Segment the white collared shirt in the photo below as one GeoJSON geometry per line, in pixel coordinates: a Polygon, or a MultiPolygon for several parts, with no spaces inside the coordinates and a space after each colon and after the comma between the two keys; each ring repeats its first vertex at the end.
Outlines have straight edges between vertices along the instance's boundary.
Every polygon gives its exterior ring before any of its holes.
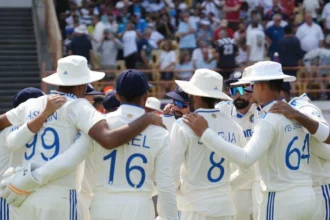
{"type": "MultiPolygon", "coordinates": [[[[203,215],[210,216],[231,216],[235,214],[234,208],[232,203],[230,189],[230,177],[231,173],[229,160],[225,159],[222,154],[215,153],[207,147],[181,119],[178,119],[172,128],[171,137],[172,144],[173,166],[175,184],[178,191],[177,195],[178,207],[179,211],[191,211],[198,212],[203,215]]],[[[244,137],[242,129],[230,118],[225,116],[217,109],[199,109],[194,112],[201,115],[207,120],[210,127],[218,133],[215,134],[221,136],[227,141],[241,146],[245,146],[246,140],[244,137]]],[[[246,183],[246,179],[244,179],[243,183],[246,183]]]]}
{"type": "Polygon", "coordinates": [[[243,149],[227,142],[221,138],[210,128],[205,131],[201,138],[202,141],[213,150],[224,155],[224,157],[240,166],[248,167],[258,161],[258,165],[261,175],[261,184],[262,190],[266,192],[281,191],[289,189],[293,187],[302,186],[312,186],[311,169],[309,164],[310,160],[309,134],[305,132],[301,125],[294,121],[289,120],[282,115],[267,112],[277,102],[273,101],[262,108],[258,113],[259,118],[254,126],[254,133],[247,145],[243,149]]]}
{"type": "MultiPolygon", "coordinates": [[[[87,100],[83,99],[78,99],[74,95],[61,93],[56,91],[52,91],[51,94],[58,94],[66,96],[67,100],[65,104],[52,115],[48,119],[44,125],[34,137],[32,141],[26,145],[26,148],[24,156],[24,164],[32,162],[41,165],[45,164],[46,162],[55,158],[70,148],[76,139],[78,135],[79,130],[87,134],[92,127],[99,121],[104,120],[104,116],[97,112],[87,100]]],[[[30,99],[16,108],[9,111],[5,114],[12,125],[21,125],[31,120],[44,110],[47,102],[47,95],[34,99],[30,99]]],[[[58,187],[66,189],[80,189],[84,168],[83,170],[83,163],[81,166],[77,166],[73,172],[58,179],[50,183],[46,187],[58,187]]]]}
{"type": "MultiPolygon", "coordinates": [[[[96,183],[95,190],[100,191],[104,191],[116,193],[130,193],[140,195],[141,193],[151,198],[155,189],[155,181],[158,194],[158,201],[160,208],[160,216],[164,219],[177,219],[177,213],[175,197],[175,190],[172,175],[172,166],[170,141],[169,134],[164,128],[157,126],[149,125],[144,131],[126,144],[119,147],[113,150],[108,150],[101,147],[96,143],[94,150],[95,173],[96,183]]],[[[107,121],[110,129],[117,128],[129,123],[140,117],[145,113],[144,109],[138,106],[129,105],[123,104],[116,111],[106,115],[107,121]]]]}
{"type": "MultiPolygon", "coordinates": [[[[310,139],[311,156],[310,161],[310,165],[312,170],[313,186],[317,186],[330,183],[330,145],[323,143],[318,142],[316,139],[311,136],[310,139]]],[[[302,113],[315,120],[322,123],[328,124],[324,118],[321,110],[313,104],[306,94],[304,94],[299,97],[292,99],[289,103],[291,106],[298,110],[302,113]]]]}
{"type": "Polygon", "coordinates": [[[175,116],[174,115],[170,115],[164,114],[163,113],[162,118],[163,123],[167,129],[169,133],[171,133],[172,127],[176,120],[175,116]]]}

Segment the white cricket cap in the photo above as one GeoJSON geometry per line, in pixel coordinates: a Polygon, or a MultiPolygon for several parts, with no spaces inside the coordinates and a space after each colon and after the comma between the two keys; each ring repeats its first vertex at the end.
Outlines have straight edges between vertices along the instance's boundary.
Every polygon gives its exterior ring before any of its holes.
{"type": "Polygon", "coordinates": [[[148,97],[147,101],[146,102],[145,107],[158,111],[162,111],[161,108],[161,101],[158,99],[154,97],[148,97]]]}

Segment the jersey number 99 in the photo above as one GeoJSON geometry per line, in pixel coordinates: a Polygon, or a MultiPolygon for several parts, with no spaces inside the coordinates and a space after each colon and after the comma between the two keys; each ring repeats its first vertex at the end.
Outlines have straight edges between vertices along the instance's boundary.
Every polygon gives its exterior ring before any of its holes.
{"type": "MultiPolygon", "coordinates": [[[[143,167],[135,165],[134,166],[130,166],[132,160],[139,158],[141,161],[142,159],[142,163],[145,164],[147,163],[147,159],[144,155],[139,153],[134,153],[136,154],[133,154],[127,159],[125,172],[126,178],[127,181],[130,186],[134,188],[141,188],[145,181],[145,171],[143,168],[143,167]],[[133,183],[130,177],[130,173],[135,170],[141,173],[141,180],[136,184],[133,183]]],[[[114,177],[115,167],[116,158],[117,150],[113,150],[112,152],[104,157],[104,160],[110,160],[110,166],[109,179],[108,183],[112,185],[114,181],[114,177]]]]}
{"type": "MultiPolygon", "coordinates": [[[[59,138],[58,134],[55,129],[48,127],[47,128],[46,127],[41,135],[41,144],[43,148],[44,149],[48,151],[49,150],[54,150],[54,152],[52,156],[51,157],[47,157],[44,153],[41,153],[41,156],[44,161],[48,161],[54,159],[59,153],[60,146],[59,142],[59,138]],[[45,135],[47,135],[48,134],[53,135],[53,143],[51,144],[47,144],[45,140],[45,135]]],[[[24,156],[25,160],[29,160],[32,159],[35,154],[35,151],[37,143],[38,137],[38,133],[36,133],[31,143],[26,144],[26,147],[27,149],[31,149],[31,152],[29,156],[26,151],[24,154],[24,156]]]]}
{"type": "Polygon", "coordinates": [[[294,148],[293,145],[296,140],[298,140],[298,137],[296,136],[291,140],[287,148],[285,158],[285,162],[287,167],[291,170],[297,170],[299,169],[301,160],[306,159],[308,164],[309,164],[310,154],[309,138],[309,134],[306,134],[304,141],[304,144],[301,152],[299,148],[294,148]],[[293,158],[291,157],[296,157],[297,159],[297,164],[293,164],[290,162],[290,158],[293,158]],[[305,151],[307,151],[307,154],[304,154],[305,151]]]}

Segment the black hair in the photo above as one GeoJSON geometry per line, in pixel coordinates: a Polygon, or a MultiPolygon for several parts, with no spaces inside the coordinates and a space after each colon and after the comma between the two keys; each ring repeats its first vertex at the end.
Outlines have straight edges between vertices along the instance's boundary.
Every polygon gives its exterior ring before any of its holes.
{"type": "Polygon", "coordinates": [[[100,96],[94,96],[93,100],[94,102],[93,101],[93,105],[95,108],[98,104],[102,104],[103,105],[104,96],[98,95],[100,96]]]}
{"type": "Polygon", "coordinates": [[[272,80],[267,82],[268,84],[269,89],[274,92],[281,92],[281,86],[283,82],[283,80],[272,80]]]}
{"type": "Polygon", "coordinates": [[[123,103],[138,103],[141,99],[145,93],[143,94],[138,96],[134,96],[128,97],[120,96],[120,100],[121,99],[123,103]]]}
{"type": "Polygon", "coordinates": [[[293,32],[292,27],[289,25],[288,25],[284,27],[284,33],[287,34],[292,34],[293,32]]]}
{"type": "Polygon", "coordinates": [[[201,100],[208,105],[208,108],[214,108],[216,104],[217,102],[218,104],[219,99],[207,97],[201,97],[201,100]]]}

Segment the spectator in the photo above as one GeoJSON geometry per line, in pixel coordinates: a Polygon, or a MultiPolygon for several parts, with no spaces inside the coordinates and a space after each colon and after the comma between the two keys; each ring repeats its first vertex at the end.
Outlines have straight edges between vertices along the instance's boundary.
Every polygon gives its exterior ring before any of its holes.
{"type": "Polygon", "coordinates": [[[270,21],[273,20],[273,16],[276,14],[281,14],[283,19],[286,20],[287,18],[287,14],[284,8],[281,7],[280,2],[279,0],[273,0],[273,4],[271,9],[267,11],[266,16],[265,14],[265,19],[266,21],[270,21]]]}
{"type": "Polygon", "coordinates": [[[221,19],[220,25],[220,29],[219,27],[216,31],[215,29],[214,36],[215,45],[217,41],[218,40],[220,39],[220,35],[219,35],[222,30],[225,30],[227,32],[228,36],[228,37],[233,38],[234,34],[233,30],[230,28],[228,28],[228,21],[224,19],[222,21],[221,19]]]}
{"type": "Polygon", "coordinates": [[[258,24],[258,29],[262,31],[264,31],[264,29],[262,25],[261,26],[262,21],[261,16],[258,14],[254,15],[251,17],[251,24],[249,24],[246,31],[247,33],[248,35],[248,33],[252,28],[252,24],[253,22],[257,22],[258,24]]]}
{"type": "Polygon", "coordinates": [[[284,34],[284,28],[280,26],[282,18],[281,14],[277,14],[273,16],[274,24],[265,30],[266,38],[269,44],[268,55],[271,59],[272,61],[275,52],[278,52],[278,43],[281,38],[283,38],[284,34]]]}
{"type": "Polygon", "coordinates": [[[149,7],[150,11],[148,12],[158,12],[162,9],[165,8],[165,5],[163,1],[161,0],[155,0],[154,2],[150,4],[150,9],[149,7]]]}
{"type": "Polygon", "coordinates": [[[216,61],[214,59],[212,60],[209,59],[209,52],[208,48],[203,48],[202,51],[202,59],[198,60],[196,64],[196,69],[204,68],[209,69],[215,69],[216,67],[216,61]]]}
{"type": "Polygon", "coordinates": [[[280,62],[282,64],[284,73],[288,75],[296,76],[297,70],[295,69],[290,70],[286,69],[285,68],[286,67],[295,67],[299,65],[299,61],[302,57],[301,47],[300,44],[299,39],[295,36],[293,35],[293,31],[291,26],[286,26],[284,29],[285,36],[279,41],[279,50],[278,50],[280,62]]]}
{"type": "Polygon", "coordinates": [[[238,54],[235,59],[236,60],[236,64],[240,66],[245,66],[247,64],[248,58],[246,40],[247,39],[243,38],[238,41],[237,40],[238,50],[238,54]]]}
{"type": "Polygon", "coordinates": [[[330,2],[328,2],[324,7],[322,12],[323,26],[324,29],[326,33],[330,33],[330,2]]]}
{"type": "Polygon", "coordinates": [[[190,55],[189,51],[183,51],[180,56],[180,59],[179,64],[176,65],[176,70],[179,72],[176,72],[176,79],[181,80],[190,80],[190,79],[193,74],[193,66],[190,55]]]}
{"type": "Polygon", "coordinates": [[[177,33],[180,37],[179,46],[180,49],[188,49],[192,51],[195,47],[196,49],[196,40],[195,33],[197,28],[194,22],[190,22],[189,19],[189,14],[186,12],[182,12],[181,17],[182,17],[179,24],[177,33]]]}
{"type": "Polygon", "coordinates": [[[256,62],[264,60],[265,42],[265,36],[264,32],[259,29],[258,26],[258,22],[256,21],[255,20],[252,24],[252,28],[247,35],[247,48],[248,60],[250,64],[252,64],[256,62]]]}
{"type": "Polygon", "coordinates": [[[203,10],[204,10],[206,14],[213,13],[216,18],[221,18],[221,10],[223,6],[223,5],[222,1],[218,0],[206,0],[202,2],[201,6],[203,10]]]}
{"type": "Polygon", "coordinates": [[[164,40],[164,36],[156,30],[154,25],[152,24],[148,24],[148,27],[151,31],[151,35],[149,39],[149,43],[151,44],[154,49],[157,49],[159,44],[164,40]]]}
{"type": "Polygon", "coordinates": [[[200,60],[201,60],[203,56],[202,55],[202,50],[205,48],[207,48],[209,52],[209,57],[208,57],[211,62],[212,58],[213,60],[212,49],[207,47],[207,45],[204,41],[200,41],[202,42],[199,42],[199,47],[195,49],[194,50],[192,54],[192,62],[194,67],[196,67],[196,63],[200,60]]]}
{"type": "Polygon", "coordinates": [[[240,16],[241,1],[239,0],[225,0],[225,4],[223,9],[226,14],[226,19],[230,21],[234,21],[237,22],[239,20],[240,16]]]}
{"type": "Polygon", "coordinates": [[[168,15],[167,14],[163,14],[160,19],[158,19],[156,23],[157,29],[158,32],[164,36],[164,38],[168,39],[172,38],[174,32],[174,28],[171,23],[168,15]]]}
{"type": "Polygon", "coordinates": [[[116,68],[116,58],[117,60],[118,49],[123,47],[123,44],[116,38],[115,37],[113,31],[109,29],[105,29],[104,32],[104,36],[98,49],[101,54],[101,66],[103,70],[115,70],[116,68]]]}
{"type": "Polygon", "coordinates": [[[189,11],[190,17],[190,21],[194,22],[197,26],[202,19],[198,16],[197,17],[194,9],[192,9],[189,11]]]}
{"type": "Polygon", "coordinates": [[[113,33],[117,33],[118,29],[118,25],[114,18],[113,14],[109,13],[107,16],[108,20],[107,18],[107,23],[105,24],[105,28],[110,29],[113,33]]]}
{"type": "MultiPolygon", "coordinates": [[[[154,48],[152,46],[149,42],[149,39],[151,35],[151,29],[147,28],[143,34],[142,38],[138,41],[137,45],[138,51],[138,57],[137,68],[140,69],[149,69],[149,68],[151,65],[151,53],[154,48]]],[[[150,73],[146,73],[146,76],[147,74],[149,80],[152,80],[152,74],[150,73]]]]}
{"type": "Polygon", "coordinates": [[[69,47],[69,55],[78,55],[82,56],[86,58],[89,64],[90,64],[91,58],[93,56],[92,47],[91,43],[88,37],[88,33],[87,29],[84,25],[80,25],[80,26],[74,29],[74,36],[71,43],[69,47]]]}
{"type": "MultiPolygon", "coordinates": [[[[208,16],[208,20],[210,21],[210,25],[211,29],[213,32],[217,30],[220,26],[220,22],[221,23],[219,19],[215,17],[213,13],[209,13],[208,16]]],[[[203,11],[200,16],[202,18],[204,14],[203,11]]]]}
{"type": "Polygon", "coordinates": [[[72,43],[74,29],[70,28],[72,29],[67,29],[65,32],[66,38],[63,43],[64,45],[63,55],[66,56],[68,55],[68,52],[70,47],[71,41],[72,43]]]}
{"type": "Polygon", "coordinates": [[[248,9],[249,11],[249,6],[247,2],[242,2],[242,4],[240,10],[240,16],[239,18],[242,23],[245,22],[249,21],[248,20],[249,14],[248,9]]]}
{"type": "Polygon", "coordinates": [[[128,11],[132,16],[133,14],[137,16],[137,18],[140,18],[145,17],[145,10],[140,3],[140,0],[133,0],[133,3],[128,7],[128,11]]]}
{"type": "Polygon", "coordinates": [[[219,34],[220,38],[217,42],[217,47],[216,51],[217,51],[216,55],[218,62],[218,68],[222,69],[221,74],[225,80],[226,79],[227,79],[231,73],[232,73],[233,69],[237,67],[236,63],[235,58],[238,54],[238,48],[233,38],[228,37],[228,34],[226,30],[222,30],[219,34]]]}
{"type": "MultiPolygon", "coordinates": [[[[130,14],[132,15],[129,15],[129,21],[132,22],[135,30],[142,34],[147,27],[147,23],[144,19],[140,18],[134,14],[130,14]]],[[[126,21],[126,23],[124,22],[120,25],[118,27],[118,33],[122,34],[121,33],[126,29],[126,26],[128,21],[126,21]]]]}
{"type": "Polygon", "coordinates": [[[234,34],[234,39],[237,41],[241,40],[241,39],[246,37],[246,24],[242,22],[243,23],[239,23],[238,29],[234,34]]]}
{"type": "Polygon", "coordinates": [[[210,26],[210,22],[207,20],[205,19],[200,21],[200,28],[197,32],[196,34],[197,38],[197,43],[201,42],[199,41],[204,41],[207,45],[211,45],[212,43],[213,34],[209,26],[210,26]]]}
{"type": "MultiPolygon", "coordinates": [[[[266,28],[266,29],[274,25],[274,18],[273,16],[273,20],[268,22],[267,21],[266,28]]],[[[284,28],[284,27],[288,25],[288,22],[284,21],[286,20],[281,19],[280,26],[284,28]]]]}
{"type": "Polygon", "coordinates": [[[96,69],[100,69],[101,61],[101,55],[98,51],[101,41],[103,37],[104,26],[103,22],[100,21],[99,16],[93,16],[92,23],[92,25],[88,26],[88,32],[90,37],[93,50],[92,64],[95,70],[96,69]]]}
{"type": "Polygon", "coordinates": [[[123,45],[124,45],[123,52],[125,63],[127,69],[135,69],[135,66],[137,54],[137,47],[138,33],[135,29],[134,31],[134,26],[133,22],[129,21],[126,24],[126,29],[121,35],[120,33],[120,37],[122,37],[123,45]]]}
{"type": "Polygon", "coordinates": [[[317,23],[318,10],[320,9],[319,0],[304,0],[303,2],[303,6],[306,12],[310,12],[312,17],[315,23],[316,21],[317,23]]]}
{"type": "Polygon", "coordinates": [[[324,36],[321,28],[318,24],[314,23],[313,22],[311,13],[307,12],[305,15],[305,21],[297,30],[296,35],[297,37],[300,41],[302,51],[305,53],[317,48],[322,47],[323,45],[324,36]]]}
{"type": "Polygon", "coordinates": [[[160,63],[159,67],[161,71],[161,79],[164,80],[172,80],[173,78],[173,70],[175,69],[176,63],[176,54],[174,50],[173,49],[171,40],[168,40],[164,42],[162,50],[160,56],[160,63]]]}
{"type": "Polygon", "coordinates": [[[84,1],[83,6],[80,10],[81,19],[81,23],[87,26],[91,25],[92,23],[92,19],[94,8],[89,8],[89,3],[86,1],[84,1]]]}
{"type": "Polygon", "coordinates": [[[281,5],[285,10],[288,16],[291,17],[292,13],[293,14],[295,6],[295,0],[281,0],[280,3],[281,5]]]}

